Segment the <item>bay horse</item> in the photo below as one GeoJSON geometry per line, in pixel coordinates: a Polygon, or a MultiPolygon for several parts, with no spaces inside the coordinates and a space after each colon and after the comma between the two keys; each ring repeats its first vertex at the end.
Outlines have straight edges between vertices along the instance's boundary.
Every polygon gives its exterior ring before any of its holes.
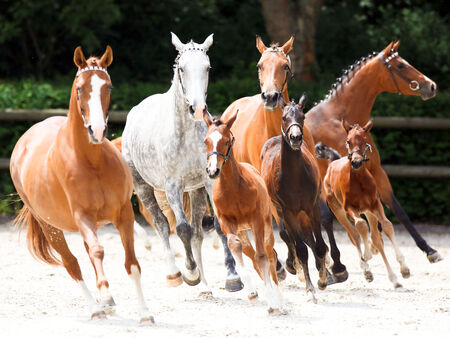
{"type": "Polygon", "coordinates": [[[236,161],[233,148],[234,138],[231,128],[237,116],[237,111],[227,120],[212,120],[208,112],[204,112],[204,119],[208,127],[208,131],[204,140],[206,145],[207,161],[206,171],[211,179],[215,180],[213,186],[213,201],[216,208],[216,213],[223,232],[227,238],[229,247],[237,263],[236,267],[242,277],[245,287],[249,290],[248,298],[253,301],[258,295],[250,275],[244,264],[242,251],[252,260],[255,269],[264,282],[267,293],[269,309],[269,314],[277,313],[281,305],[281,299],[278,289],[278,280],[276,270],[276,255],[274,249],[274,237],[272,227],[272,220],[269,195],[265,184],[258,171],[250,164],[236,161]],[[249,240],[247,232],[250,228],[253,231],[256,251],[249,240]],[[270,276],[275,284],[275,289],[271,285],[270,276]]]}
{"type": "MultiPolygon", "coordinates": [[[[261,55],[258,64],[258,71],[261,93],[250,97],[241,98],[233,102],[224,112],[224,118],[227,119],[239,109],[240,113],[232,128],[235,138],[234,153],[237,161],[251,163],[257,170],[261,170],[261,151],[266,141],[275,136],[280,135],[282,120],[282,108],[280,104],[289,103],[288,88],[288,80],[291,75],[291,63],[289,55],[292,49],[294,38],[292,37],[280,48],[276,43],[267,48],[259,36],[256,39],[256,46],[261,55]]],[[[334,263],[332,269],[334,282],[343,282],[349,277],[346,268],[340,261],[340,254],[332,229],[332,225],[327,221],[324,225],[330,242],[330,252],[334,263]]],[[[303,141],[310,152],[314,155],[314,140],[308,126],[303,127],[303,141]]],[[[279,279],[285,271],[280,264],[278,264],[279,279]]],[[[277,223],[278,219],[275,207],[271,208],[277,223]]],[[[292,272],[296,270],[288,269],[293,263],[287,260],[288,271],[292,272]]],[[[321,208],[327,209],[326,202],[322,199],[321,208]]]]}
{"type": "MultiPolygon", "coordinates": [[[[376,181],[367,167],[371,159],[367,157],[367,150],[372,151],[368,136],[374,121],[370,120],[362,127],[357,124],[352,126],[343,119],[342,126],[347,133],[345,145],[348,151],[348,156],[332,161],[328,167],[324,182],[324,190],[328,204],[339,221],[344,226],[351,241],[358,251],[360,258],[360,265],[368,282],[373,281],[373,275],[370,270],[367,261],[372,258],[371,249],[375,253],[380,253],[388,271],[388,277],[396,289],[401,287],[394,272],[392,271],[384,251],[383,242],[381,231],[385,233],[392,243],[400,266],[401,273],[404,278],[409,278],[410,270],[406,265],[404,257],[396,243],[393,225],[386,217],[378,193],[376,181]],[[368,227],[366,222],[360,215],[365,215],[369,223],[371,238],[371,244],[368,239],[368,227]],[[363,238],[365,250],[363,255],[360,246],[360,234],[363,238]],[[354,223],[355,229],[350,221],[354,223]],[[380,228],[377,227],[380,222],[380,228]]],[[[326,153],[326,147],[322,147],[322,154],[326,153]]],[[[332,159],[335,156],[327,156],[332,159]]]]}
{"type": "MultiPolygon", "coordinates": [[[[308,111],[305,122],[312,134],[315,142],[321,142],[335,149],[343,156],[346,152],[345,143],[346,133],[341,124],[342,119],[352,124],[364,125],[368,122],[373,105],[378,94],[385,92],[419,96],[424,100],[433,98],[437,90],[436,84],[398,55],[399,42],[391,42],[381,53],[374,52],[360,59],[343,72],[324,99],[308,111]]],[[[420,249],[426,253],[428,260],[432,263],[437,262],[442,259],[438,252],[430,247],[418,232],[394,195],[388,176],[381,166],[379,153],[371,135],[367,135],[368,141],[373,151],[370,162],[366,165],[375,180],[382,201],[389,207],[411,235],[420,249]]],[[[323,178],[327,170],[328,161],[319,158],[319,167],[323,178]]],[[[332,223],[332,215],[328,214],[327,223],[332,223]]],[[[328,227],[331,225],[323,224],[328,227]]]]}
{"type": "Polygon", "coordinates": [[[27,235],[28,247],[33,256],[49,264],[64,266],[69,274],[79,285],[89,304],[92,318],[104,318],[107,312],[113,311],[115,305],[103,267],[104,248],[99,242],[96,232],[99,227],[112,221],[119,232],[125,252],[125,269],[133,282],[137,292],[141,322],[152,323],[154,318],[150,315],[142,292],[140,267],[135,255],[133,232],[134,215],[130,199],[132,192],[132,179],[127,165],[113,145],[105,138],[112,85],[107,69],[113,59],[112,49],[108,46],[101,58],[92,57],[86,60],[81,47],[77,47],[74,53],[74,61],[78,69],[71,91],[69,112],[67,117],[52,117],[34,125],[19,139],[11,155],[10,172],[15,187],[24,205],[16,221],[17,225],[28,226],[27,235]],[[83,280],[79,264],[67,245],[63,231],[80,232],[96,274],[96,283],[100,293],[98,305],[83,280]]]}
{"type": "MultiPolygon", "coordinates": [[[[122,153],[132,172],[135,191],[144,205],[150,212],[163,242],[168,270],[166,276],[169,285],[178,286],[184,281],[191,286],[201,283],[202,292],[210,293],[203,269],[201,250],[203,238],[202,221],[206,208],[206,191],[212,199],[212,183],[205,173],[206,159],[204,155],[205,146],[203,140],[207,130],[202,118],[206,105],[206,101],[210,63],[207,52],[213,42],[212,33],[201,45],[191,41],[184,45],[176,35],[172,33],[172,43],[178,52],[173,69],[174,73],[171,87],[166,93],[153,95],[145,99],[129,112],[122,138],[122,153]],[[168,202],[175,215],[177,234],[183,243],[186,252],[185,271],[182,275],[175,263],[175,258],[170,246],[169,239],[170,230],[167,220],[155,198],[155,190],[165,191],[168,202]],[[191,223],[184,212],[182,197],[184,192],[188,192],[190,197],[191,223]]],[[[226,290],[235,291],[242,289],[242,283],[235,270],[235,262],[226,244],[226,238],[221,233],[219,224],[215,220],[215,226],[222,238],[226,255],[226,266],[228,270],[226,290]]]]}
{"type": "Polygon", "coordinates": [[[281,237],[285,242],[289,250],[290,261],[293,261],[293,266],[300,279],[305,279],[307,293],[311,298],[316,304],[315,290],[311,282],[308,267],[308,252],[305,242],[313,251],[318,259],[317,266],[320,278],[318,285],[320,289],[326,289],[328,276],[325,261],[328,249],[321,235],[320,211],[321,177],[315,157],[309,150],[303,142],[303,130],[305,116],[303,112],[307,97],[304,93],[297,104],[293,101],[285,106],[283,112],[281,129],[282,135],[273,137],[266,142],[261,153],[262,163],[261,174],[267,187],[270,197],[277,209],[277,213],[281,220],[280,225],[285,229],[281,233],[281,237]]]}

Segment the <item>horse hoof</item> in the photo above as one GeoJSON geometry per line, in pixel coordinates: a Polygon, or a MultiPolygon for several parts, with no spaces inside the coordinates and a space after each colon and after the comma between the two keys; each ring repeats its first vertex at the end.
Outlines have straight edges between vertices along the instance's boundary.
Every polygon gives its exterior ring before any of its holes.
{"type": "Polygon", "coordinates": [[[327,280],[325,282],[321,282],[319,279],[317,283],[318,284],[318,288],[321,290],[325,290],[327,286],[328,285],[327,280]]]}
{"type": "Polygon", "coordinates": [[[394,289],[398,291],[402,291],[403,290],[403,286],[399,283],[398,282],[394,283],[394,289]]]}
{"type": "Polygon", "coordinates": [[[257,299],[258,299],[258,294],[255,290],[255,292],[251,292],[248,296],[248,299],[253,302],[254,301],[257,299]]]}
{"type": "Polygon", "coordinates": [[[199,284],[201,280],[201,277],[199,273],[197,278],[192,280],[187,278],[184,274],[182,277],[185,283],[189,285],[190,286],[194,286],[199,284]]]}
{"type": "Polygon", "coordinates": [[[344,271],[333,273],[333,278],[335,283],[340,283],[345,282],[348,278],[349,275],[346,269],[344,271]]]}
{"type": "Polygon", "coordinates": [[[374,278],[372,272],[370,271],[364,271],[364,276],[365,278],[368,282],[372,282],[374,278]]]}
{"type": "Polygon", "coordinates": [[[147,316],[140,318],[139,323],[140,324],[145,326],[149,326],[154,324],[155,322],[154,317],[152,316],[147,316]]]}
{"type": "Polygon", "coordinates": [[[181,274],[182,273],[178,271],[177,273],[169,275],[166,276],[166,280],[169,287],[177,287],[183,283],[183,279],[181,274]]]}
{"type": "Polygon", "coordinates": [[[91,316],[91,320],[101,320],[106,319],[106,315],[105,311],[101,310],[99,310],[94,312],[93,312],[91,316]]]}
{"type": "Polygon", "coordinates": [[[102,308],[105,313],[109,315],[111,315],[115,313],[115,308],[116,304],[112,296],[107,297],[109,298],[100,301],[99,304],[102,308]]]}
{"type": "Polygon", "coordinates": [[[225,286],[225,290],[229,292],[236,292],[242,290],[244,286],[239,277],[235,278],[226,280],[225,286]]]}
{"type": "Polygon", "coordinates": [[[440,254],[436,251],[435,251],[432,253],[427,255],[427,257],[430,263],[436,263],[442,260],[444,260],[443,259],[440,254]]]}
{"type": "Polygon", "coordinates": [[[286,279],[286,271],[282,266],[277,272],[277,277],[279,281],[282,281],[286,279]]]}
{"type": "Polygon", "coordinates": [[[402,277],[406,279],[410,277],[410,272],[409,268],[403,268],[405,269],[401,269],[401,271],[402,277]]]}
{"type": "Polygon", "coordinates": [[[281,312],[280,311],[278,308],[269,308],[268,310],[268,314],[272,316],[277,315],[281,312]]]}

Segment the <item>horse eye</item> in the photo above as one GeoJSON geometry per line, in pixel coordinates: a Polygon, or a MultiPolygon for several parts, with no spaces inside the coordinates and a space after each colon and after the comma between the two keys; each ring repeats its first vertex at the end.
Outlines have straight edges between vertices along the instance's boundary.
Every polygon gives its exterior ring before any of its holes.
{"type": "Polygon", "coordinates": [[[284,68],[287,72],[289,69],[289,65],[285,65],[284,68]]]}
{"type": "Polygon", "coordinates": [[[400,69],[404,69],[406,67],[404,63],[399,63],[398,68],[400,69]]]}
{"type": "Polygon", "coordinates": [[[262,66],[261,65],[257,65],[258,72],[259,71],[263,70],[262,69],[262,66]]]}

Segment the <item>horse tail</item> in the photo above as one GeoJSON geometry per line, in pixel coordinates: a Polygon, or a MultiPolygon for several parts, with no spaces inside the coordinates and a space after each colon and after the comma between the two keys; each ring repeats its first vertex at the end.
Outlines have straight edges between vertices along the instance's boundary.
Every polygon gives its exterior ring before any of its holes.
{"type": "Polygon", "coordinates": [[[319,158],[324,159],[328,159],[330,163],[341,158],[340,154],[334,149],[326,145],[321,142],[319,142],[315,145],[315,149],[316,157],[319,158]]]}
{"type": "Polygon", "coordinates": [[[35,258],[51,265],[62,265],[61,261],[45,236],[41,226],[39,222],[32,214],[28,207],[24,206],[20,211],[17,217],[15,218],[14,223],[16,227],[20,228],[21,232],[26,225],[27,227],[27,243],[28,249],[32,256],[35,258]]]}

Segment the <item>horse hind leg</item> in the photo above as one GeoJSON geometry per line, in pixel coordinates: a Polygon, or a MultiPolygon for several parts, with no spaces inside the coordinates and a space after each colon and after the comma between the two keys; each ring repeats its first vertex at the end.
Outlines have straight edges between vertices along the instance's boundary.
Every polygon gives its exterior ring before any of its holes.
{"type": "Polygon", "coordinates": [[[140,315],[140,324],[154,324],[154,318],[150,314],[144,298],[141,283],[141,270],[135,254],[134,243],[133,229],[134,215],[132,207],[129,201],[122,209],[118,218],[113,222],[119,232],[125,253],[125,268],[135,287],[138,301],[138,311],[140,315]]]}
{"type": "Polygon", "coordinates": [[[317,300],[315,296],[316,291],[311,281],[309,272],[308,263],[308,250],[303,237],[299,234],[295,234],[295,243],[296,253],[295,266],[300,280],[301,280],[299,275],[302,274],[304,277],[306,292],[309,298],[312,302],[316,304],[317,300]]]}
{"type": "Polygon", "coordinates": [[[424,252],[425,252],[430,263],[435,263],[441,261],[442,259],[441,255],[436,250],[429,246],[425,240],[418,232],[412,223],[409,217],[396,198],[394,194],[388,177],[385,171],[380,166],[374,171],[372,173],[376,181],[377,189],[379,191],[381,199],[395,215],[413,238],[417,246],[424,252]]]}
{"type": "Polygon", "coordinates": [[[320,217],[320,209],[319,205],[316,205],[312,217],[310,220],[311,227],[314,234],[315,240],[314,242],[315,246],[313,249],[315,254],[316,260],[318,259],[319,266],[317,267],[319,272],[319,278],[318,285],[319,289],[324,290],[328,284],[329,280],[333,281],[332,275],[331,277],[326,267],[326,259],[328,251],[328,247],[326,245],[322,236],[321,230],[320,217]]]}
{"type": "Polygon", "coordinates": [[[176,229],[178,237],[180,238],[184,246],[186,254],[186,259],[185,263],[186,271],[183,275],[183,279],[189,286],[194,286],[200,283],[201,279],[201,275],[193,255],[191,242],[193,235],[193,231],[188,221],[184,211],[183,200],[183,190],[176,182],[167,182],[166,187],[166,196],[170,206],[174,213],[177,222],[176,229]]]}

